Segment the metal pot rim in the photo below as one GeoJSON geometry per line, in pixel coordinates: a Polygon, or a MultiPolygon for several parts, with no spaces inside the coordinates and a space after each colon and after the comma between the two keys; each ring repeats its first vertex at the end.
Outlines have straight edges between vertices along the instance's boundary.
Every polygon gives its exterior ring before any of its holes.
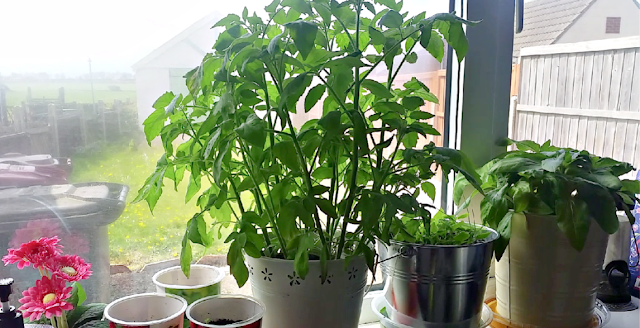
{"type": "Polygon", "coordinates": [[[491,243],[498,239],[500,235],[497,231],[489,227],[483,225],[477,224],[473,224],[487,230],[492,233],[490,236],[479,242],[473,244],[465,245],[441,245],[421,244],[405,242],[398,241],[391,239],[390,242],[391,245],[406,246],[410,246],[422,248],[462,248],[475,247],[486,244],[491,243]]]}

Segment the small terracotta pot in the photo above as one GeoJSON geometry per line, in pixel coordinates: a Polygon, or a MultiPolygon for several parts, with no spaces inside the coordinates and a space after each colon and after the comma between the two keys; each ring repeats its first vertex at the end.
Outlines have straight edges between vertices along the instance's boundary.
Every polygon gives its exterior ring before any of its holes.
{"type": "Polygon", "coordinates": [[[186,300],[178,296],[167,294],[148,293],[129,296],[114,301],[107,306],[104,311],[104,316],[109,322],[110,328],[125,328],[129,327],[144,328],[183,328],[184,324],[184,315],[187,308],[187,304],[186,300]]]}
{"type": "Polygon", "coordinates": [[[262,328],[262,319],[265,312],[265,306],[254,298],[242,295],[229,295],[228,294],[203,298],[193,303],[188,307],[186,315],[190,322],[191,328],[262,328]],[[214,322],[220,319],[238,321],[234,323],[224,324],[220,325],[206,322],[214,322]]]}

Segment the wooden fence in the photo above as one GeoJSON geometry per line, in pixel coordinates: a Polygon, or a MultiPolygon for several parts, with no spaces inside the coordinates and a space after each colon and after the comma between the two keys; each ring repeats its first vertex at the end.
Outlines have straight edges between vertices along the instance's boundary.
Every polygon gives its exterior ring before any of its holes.
{"type": "Polygon", "coordinates": [[[521,50],[520,90],[516,105],[512,106],[510,137],[521,140],[526,139],[542,142],[550,139],[554,145],[586,150],[595,154],[629,162],[640,168],[640,37],[625,38],[527,48],[521,50]]]}
{"type": "Polygon", "coordinates": [[[56,156],[70,156],[79,149],[86,149],[98,144],[119,139],[124,132],[135,131],[137,114],[133,103],[115,100],[109,108],[104,102],[99,101],[96,105],[72,103],[62,105],[51,103],[24,103],[20,106],[10,108],[9,115],[10,125],[0,126],[0,154],[11,152],[30,154],[44,153],[56,156]]]}

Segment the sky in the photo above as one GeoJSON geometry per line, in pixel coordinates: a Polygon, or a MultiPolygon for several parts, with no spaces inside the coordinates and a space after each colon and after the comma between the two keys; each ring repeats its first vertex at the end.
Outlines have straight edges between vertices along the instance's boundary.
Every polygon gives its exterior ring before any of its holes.
{"type": "MultiPolygon", "coordinates": [[[[240,14],[246,5],[250,12],[261,11],[272,0],[65,0],[0,0],[0,74],[46,72],[50,74],[62,73],[72,76],[88,73],[88,62],[91,58],[93,72],[131,72],[131,65],[203,17],[214,11],[240,14]]],[[[424,9],[431,12],[448,10],[448,0],[405,0],[404,9],[416,14],[424,9]]]]}

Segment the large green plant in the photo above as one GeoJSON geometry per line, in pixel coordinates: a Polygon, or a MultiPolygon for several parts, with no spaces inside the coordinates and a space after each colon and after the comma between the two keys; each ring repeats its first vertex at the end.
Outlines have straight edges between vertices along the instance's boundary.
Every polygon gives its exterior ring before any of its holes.
{"type": "MultiPolygon", "coordinates": [[[[592,155],[585,151],[554,147],[549,140],[542,146],[532,141],[515,141],[509,140],[509,144],[515,144],[518,150],[510,151],[489,162],[480,170],[485,196],[481,203],[481,213],[483,222],[496,229],[500,234],[500,238],[496,243],[496,258],[500,259],[509,242],[511,231],[511,219],[514,213],[525,213],[556,216],[558,226],[575,249],[580,251],[584,246],[592,220],[595,220],[604,231],[610,234],[617,232],[619,224],[616,211],[624,209],[632,225],[635,219],[630,210],[640,192],[640,181],[621,179],[621,176],[633,170],[632,165],[607,158],[603,158],[592,155]]],[[[465,178],[457,179],[454,189],[454,201],[461,202],[467,183],[465,178]]],[[[468,205],[469,198],[462,207],[468,205]]]]}
{"type": "Polygon", "coordinates": [[[236,280],[242,286],[249,276],[243,256],[293,259],[296,272],[304,278],[308,272],[308,259],[319,259],[325,269],[327,260],[364,256],[370,268],[374,266],[374,237],[381,236],[388,241],[391,219],[397,212],[424,213],[425,209],[406,190],[420,186],[432,196],[436,188],[425,180],[432,177],[439,164],[445,173],[467,168],[468,161],[456,151],[429,145],[415,150],[419,136],[438,135],[437,131],[425,121],[433,116],[419,109],[426,103],[438,101],[426,85],[414,78],[399,89],[392,86],[403,64],[417,61],[416,46],[422,46],[438,60],[442,60],[445,40],[455,49],[459,59],[464,57],[468,46],[463,27],[466,22],[452,14],[439,14],[426,19],[424,13],[411,17],[400,13],[403,1],[383,0],[368,1],[276,0],[265,8],[269,18],[264,19],[245,10],[241,16],[230,14],[214,26],[225,28],[215,43],[213,53],[206,55],[201,64],[186,75],[188,95],[163,94],[154,104],[155,111],[143,122],[148,142],[160,136],[166,152],[139,193],[137,200],[146,200],[152,210],[162,193],[164,179],[173,180],[176,187],[183,179],[189,179],[185,201],[196,198],[201,210],[190,219],[182,244],[181,263],[186,275],[192,258],[191,243],[209,246],[216,234],[206,223],[204,214],[209,213],[217,224],[234,226],[226,241],[231,243],[227,259],[236,280]],[[309,120],[299,129],[292,124],[292,113],[302,109],[308,111],[321,102],[323,111],[322,118],[309,120]],[[387,66],[385,81],[368,79],[373,70],[387,66]],[[390,218],[381,225],[380,216],[390,218]]]}

